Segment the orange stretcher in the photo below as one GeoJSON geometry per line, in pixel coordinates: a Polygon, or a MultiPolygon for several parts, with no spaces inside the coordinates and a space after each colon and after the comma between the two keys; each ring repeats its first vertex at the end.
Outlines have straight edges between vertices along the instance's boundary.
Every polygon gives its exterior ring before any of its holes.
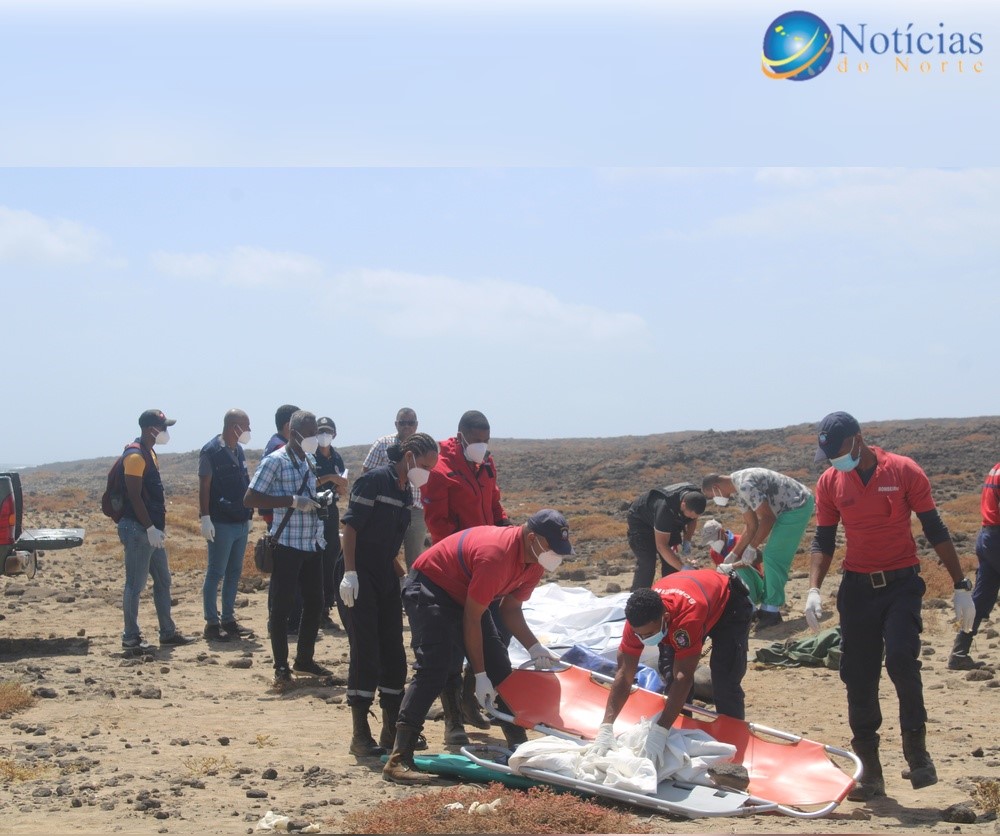
{"type": "MultiPolygon", "coordinates": [[[[852,752],[764,726],[732,718],[688,704],[689,716],[679,716],[674,728],[703,730],[715,739],[736,747],[735,763],[740,763],[749,771],[748,812],[776,812],[800,818],[817,818],[827,815],[839,805],[862,775],[861,761],[852,752]],[[830,758],[843,761],[850,774],[830,758]]],[[[549,671],[520,668],[501,683],[497,690],[511,711],[510,715],[492,707],[492,715],[539,732],[584,742],[594,739],[604,715],[611,679],[579,667],[567,666],[549,671]]],[[[615,724],[617,732],[660,713],[665,704],[665,696],[634,687],[615,724]]]]}

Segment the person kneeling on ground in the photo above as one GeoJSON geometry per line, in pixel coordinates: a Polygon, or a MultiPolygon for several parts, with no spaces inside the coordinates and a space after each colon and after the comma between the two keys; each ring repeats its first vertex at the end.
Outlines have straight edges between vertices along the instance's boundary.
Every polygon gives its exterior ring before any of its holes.
{"type": "MultiPolygon", "coordinates": [[[[567,522],[560,512],[546,508],[530,516],[525,525],[513,527],[479,526],[452,534],[417,558],[402,594],[410,625],[414,655],[414,674],[404,696],[399,713],[395,745],[382,773],[385,780],[406,784],[430,782],[433,777],[416,772],[413,760],[414,747],[428,711],[452,672],[467,658],[475,674],[476,697],[484,707],[497,698],[496,688],[511,672],[510,658],[488,608],[493,599],[501,598],[500,613],[505,626],[528,651],[537,669],[548,669],[556,658],[536,640],[521,611],[545,571],[554,571],[566,555],[573,554],[567,522]]],[[[527,740],[525,729],[509,723],[500,722],[509,749],[527,740]]]]}

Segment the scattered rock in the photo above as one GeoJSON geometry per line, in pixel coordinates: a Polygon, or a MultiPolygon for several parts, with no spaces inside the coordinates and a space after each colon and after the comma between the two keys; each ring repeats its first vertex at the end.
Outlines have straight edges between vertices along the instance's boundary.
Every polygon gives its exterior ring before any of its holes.
{"type": "Polygon", "coordinates": [[[980,758],[984,757],[984,750],[982,747],[978,747],[972,751],[971,754],[973,757],[980,758]]]}
{"type": "Polygon", "coordinates": [[[278,776],[277,771],[273,768],[269,768],[264,770],[261,777],[266,780],[275,780],[278,776]]]}
{"type": "Polygon", "coordinates": [[[606,585],[605,590],[606,594],[617,594],[622,591],[622,587],[618,583],[610,582],[606,585]]]}
{"type": "Polygon", "coordinates": [[[942,812],[942,818],[944,822],[963,824],[971,824],[976,822],[976,814],[968,805],[959,803],[950,806],[942,812]]]}
{"type": "Polygon", "coordinates": [[[223,746],[228,746],[230,743],[230,738],[225,736],[220,736],[218,739],[218,743],[223,746]]]}
{"type": "Polygon", "coordinates": [[[142,699],[154,699],[158,700],[161,699],[161,689],[156,687],[149,686],[143,689],[139,695],[142,699]]]}
{"type": "Polygon", "coordinates": [[[268,792],[265,790],[261,790],[251,789],[246,791],[246,797],[252,799],[266,799],[268,796],[268,792]]]}
{"type": "Polygon", "coordinates": [[[56,596],[56,602],[64,604],[74,603],[76,601],[76,597],[72,595],[64,595],[66,594],[56,596]]]}
{"type": "Polygon", "coordinates": [[[53,795],[53,792],[51,788],[42,786],[35,788],[32,792],[32,796],[40,798],[45,797],[49,797],[53,795]]]}
{"type": "Polygon", "coordinates": [[[994,679],[994,672],[985,668],[968,671],[965,676],[965,679],[969,681],[985,681],[994,679]]]}
{"type": "Polygon", "coordinates": [[[240,669],[248,669],[252,666],[253,662],[251,658],[241,657],[227,661],[226,665],[231,668],[240,669]]]}
{"type": "Polygon", "coordinates": [[[33,689],[32,694],[38,697],[47,699],[56,698],[58,695],[54,689],[46,687],[40,687],[33,689]]]}
{"type": "Polygon", "coordinates": [[[72,666],[65,669],[65,673],[70,674],[77,674],[81,673],[81,668],[77,666],[72,666]]]}

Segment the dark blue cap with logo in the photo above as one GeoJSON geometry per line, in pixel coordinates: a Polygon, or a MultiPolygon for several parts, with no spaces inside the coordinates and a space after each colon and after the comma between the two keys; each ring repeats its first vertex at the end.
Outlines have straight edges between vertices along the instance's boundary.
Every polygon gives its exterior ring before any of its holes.
{"type": "Polygon", "coordinates": [[[543,509],[530,516],[526,522],[528,529],[534,533],[544,537],[551,550],[561,555],[569,555],[574,553],[569,537],[569,528],[565,517],[557,511],[552,509],[543,509]]]}
{"type": "Polygon", "coordinates": [[[815,455],[814,461],[818,462],[827,459],[833,458],[837,456],[845,440],[861,432],[860,426],[856,419],[846,412],[835,412],[827,415],[819,425],[818,436],[818,448],[815,455]]]}

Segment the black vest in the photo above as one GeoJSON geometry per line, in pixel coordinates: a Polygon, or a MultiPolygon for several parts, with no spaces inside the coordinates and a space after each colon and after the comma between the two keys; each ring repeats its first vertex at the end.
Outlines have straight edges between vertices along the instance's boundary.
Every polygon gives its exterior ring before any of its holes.
{"type": "Polygon", "coordinates": [[[235,452],[231,452],[222,440],[221,436],[217,436],[202,447],[202,453],[208,456],[212,469],[212,476],[210,486],[209,513],[213,522],[222,523],[241,523],[251,518],[252,510],[244,506],[243,500],[250,481],[242,448],[237,443],[235,452]]]}
{"type": "MultiPolygon", "coordinates": [[[[165,497],[159,470],[153,458],[151,451],[140,444],[139,450],[131,451],[126,448],[125,453],[142,455],[145,461],[145,467],[142,480],[141,498],[153,525],[161,531],[165,531],[165,497]]],[[[139,521],[126,492],[123,512],[123,516],[139,521]]]]}

